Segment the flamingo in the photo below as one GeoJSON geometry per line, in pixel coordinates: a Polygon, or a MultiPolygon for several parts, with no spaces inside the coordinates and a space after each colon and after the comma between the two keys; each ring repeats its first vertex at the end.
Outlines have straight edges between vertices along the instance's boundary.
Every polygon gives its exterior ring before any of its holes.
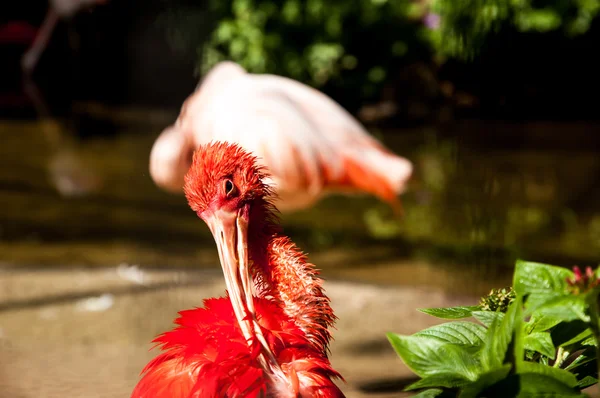
{"type": "Polygon", "coordinates": [[[293,211],[309,207],[323,195],[332,192],[364,192],[376,195],[398,209],[400,204],[397,196],[404,191],[406,183],[412,173],[412,162],[394,154],[367,132],[363,126],[337,103],[317,90],[285,77],[265,74],[249,74],[241,66],[229,61],[218,63],[210,70],[194,92],[184,102],[176,122],[164,130],[154,143],[150,156],[150,174],[156,184],[167,191],[181,192],[185,173],[189,167],[194,148],[215,140],[235,143],[258,156],[262,166],[268,166],[278,198],[277,205],[280,211],[293,211]]]}
{"type": "Polygon", "coordinates": [[[133,391],[132,398],[256,397],[260,396],[333,398],[345,396],[332,380],[342,376],[331,367],[327,353],[331,336],[328,328],[333,325],[335,318],[317,271],[289,238],[283,235],[276,218],[276,208],[272,205],[273,193],[267,182],[267,171],[259,165],[256,157],[234,143],[214,142],[199,147],[194,153],[191,166],[184,179],[184,192],[191,209],[208,225],[216,242],[228,292],[228,296],[204,300],[204,307],[180,312],[176,328],[161,335],[154,340],[163,351],[144,368],[141,379],[133,391]]]}
{"type": "Polygon", "coordinates": [[[54,29],[60,18],[70,18],[81,9],[97,4],[104,4],[109,0],[49,0],[49,7],[44,20],[33,42],[29,48],[24,54],[21,59],[21,65],[23,70],[26,74],[30,74],[38,63],[39,59],[46,48],[54,29]]]}

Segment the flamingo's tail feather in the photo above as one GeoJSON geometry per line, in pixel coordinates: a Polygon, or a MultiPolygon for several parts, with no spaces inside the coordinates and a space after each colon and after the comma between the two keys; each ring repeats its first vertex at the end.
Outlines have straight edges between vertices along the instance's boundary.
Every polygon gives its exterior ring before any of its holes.
{"type": "Polygon", "coordinates": [[[406,185],[412,174],[413,168],[412,163],[407,159],[379,149],[375,148],[363,150],[359,153],[345,157],[343,170],[343,176],[340,182],[343,187],[366,192],[374,195],[390,204],[396,215],[400,216],[403,212],[401,203],[398,196],[405,191],[406,185]]]}

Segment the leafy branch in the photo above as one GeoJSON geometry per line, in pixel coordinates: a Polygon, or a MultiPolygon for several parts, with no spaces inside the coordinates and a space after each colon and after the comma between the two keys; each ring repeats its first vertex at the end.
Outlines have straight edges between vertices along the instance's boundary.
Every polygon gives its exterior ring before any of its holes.
{"type": "Polygon", "coordinates": [[[431,327],[409,336],[388,333],[388,339],[405,364],[421,378],[405,390],[422,390],[417,397],[443,397],[447,396],[470,397],[519,397],[542,396],[585,397],[581,390],[598,383],[598,343],[600,336],[598,297],[600,282],[597,271],[587,268],[584,274],[576,266],[573,271],[560,267],[532,262],[518,261],[515,270],[512,289],[493,290],[489,295],[483,298],[478,306],[422,309],[424,313],[443,319],[462,319],[471,317],[479,322],[453,321],[431,327]]]}

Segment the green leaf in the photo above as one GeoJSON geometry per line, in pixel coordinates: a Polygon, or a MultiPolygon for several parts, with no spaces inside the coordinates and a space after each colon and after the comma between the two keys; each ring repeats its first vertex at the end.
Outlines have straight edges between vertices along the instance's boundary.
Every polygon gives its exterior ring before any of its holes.
{"type": "Polygon", "coordinates": [[[555,346],[563,346],[567,342],[568,342],[588,329],[588,324],[580,320],[575,320],[568,322],[563,322],[559,324],[550,331],[555,346]]]}
{"type": "Polygon", "coordinates": [[[587,304],[583,296],[564,296],[560,297],[555,297],[548,300],[541,304],[537,308],[537,312],[539,315],[557,318],[561,318],[562,322],[567,322],[578,319],[586,322],[590,322],[590,317],[586,314],[587,304]]]}
{"type": "Polygon", "coordinates": [[[462,375],[454,373],[441,373],[428,376],[406,387],[404,391],[409,391],[417,389],[432,387],[437,387],[454,388],[461,387],[471,382],[471,381],[463,377],[462,375]]]}
{"type": "Polygon", "coordinates": [[[473,346],[478,347],[482,344],[486,334],[486,329],[480,325],[471,322],[459,321],[445,323],[431,327],[416,333],[413,336],[427,337],[436,339],[442,342],[460,345],[473,346]]]}
{"type": "Polygon", "coordinates": [[[511,375],[485,390],[479,395],[488,398],[503,398],[507,397],[524,398],[530,398],[534,397],[541,398],[559,397],[563,398],[578,397],[585,397],[585,395],[568,386],[568,385],[550,376],[544,375],[537,373],[525,373],[511,375]]]}
{"type": "Polygon", "coordinates": [[[423,308],[418,310],[429,315],[444,319],[458,319],[470,317],[472,312],[480,309],[479,306],[458,306],[460,307],[440,308],[423,308]]]}
{"type": "Polygon", "coordinates": [[[507,350],[512,339],[515,325],[520,324],[520,319],[522,311],[521,304],[521,298],[518,296],[509,307],[504,317],[500,320],[498,318],[493,321],[488,330],[484,344],[480,352],[480,358],[482,366],[485,371],[490,371],[495,369],[501,367],[507,354],[507,350]]]}
{"type": "Polygon", "coordinates": [[[566,293],[567,289],[567,279],[573,277],[573,272],[565,268],[539,263],[517,260],[513,280],[513,286],[517,294],[524,295],[545,295],[549,294],[562,295],[566,293]]]}
{"type": "Polygon", "coordinates": [[[587,338],[579,343],[583,346],[597,346],[597,342],[594,336],[591,336],[587,338]]]}
{"type": "Polygon", "coordinates": [[[502,328],[503,322],[497,319],[495,319],[489,327],[485,342],[480,352],[480,360],[483,368],[486,372],[501,366],[508,346],[511,334],[509,334],[502,328]]]}
{"type": "Polygon", "coordinates": [[[444,391],[440,389],[430,389],[422,391],[421,392],[413,396],[413,398],[433,398],[439,396],[444,393],[444,391]]]}
{"type": "Polygon", "coordinates": [[[513,286],[518,295],[527,297],[526,306],[531,311],[551,300],[568,295],[567,282],[565,281],[573,276],[573,272],[564,268],[538,263],[528,262],[517,260],[513,281],[513,286]]]}
{"type": "Polygon", "coordinates": [[[546,331],[552,328],[562,322],[561,318],[545,315],[534,312],[531,317],[529,321],[526,325],[526,333],[542,332],[546,331]]]}
{"type": "Polygon", "coordinates": [[[558,381],[569,387],[575,387],[577,384],[577,380],[575,376],[568,371],[558,368],[556,368],[532,362],[524,362],[518,372],[520,374],[533,374],[533,373],[549,377],[558,381]]]}
{"type": "MultiPolygon", "coordinates": [[[[509,308],[510,311],[507,311],[507,317],[512,315],[512,329],[513,333],[512,350],[512,358],[507,358],[515,364],[517,370],[520,369],[521,364],[525,361],[524,334],[523,307],[523,296],[517,295],[513,302],[514,303],[513,308],[509,308]]],[[[505,362],[508,360],[505,357],[505,362]]]]}
{"type": "MultiPolygon", "coordinates": [[[[581,369],[585,365],[590,364],[590,362],[595,362],[596,358],[595,353],[595,349],[588,348],[583,350],[583,352],[579,353],[575,359],[567,366],[564,369],[576,374],[578,378],[582,377],[583,373],[585,373],[585,369],[581,369]],[[575,372],[574,369],[578,369],[575,372]]],[[[595,367],[592,370],[594,374],[597,374],[595,367]]],[[[565,360],[568,361],[569,359],[565,360]]]]}
{"type": "Polygon", "coordinates": [[[467,385],[462,388],[458,398],[469,398],[478,396],[479,393],[487,388],[492,385],[493,385],[506,377],[512,368],[512,364],[506,364],[501,367],[485,373],[481,374],[478,379],[474,382],[467,385]]]}
{"type": "Polygon", "coordinates": [[[523,341],[525,349],[535,351],[550,358],[554,359],[556,352],[550,333],[546,332],[536,332],[525,336],[523,341]]]}
{"type": "Polygon", "coordinates": [[[473,355],[462,347],[446,343],[443,343],[439,340],[426,337],[416,336],[405,336],[388,333],[387,335],[388,339],[398,354],[407,366],[415,373],[422,378],[443,373],[450,373],[459,375],[469,380],[475,380],[477,377],[479,365],[473,355]]]}
{"type": "Polygon", "coordinates": [[[577,387],[581,389],[583,389],[598,383],[598,379],[594,377],[590,376],[587,376],[585,377],[577,383],[577,387]]]}
{"type": "Polygon", "coordinates": [[[492,324],[495,319],[502,320],[505,314],[501,312],[483,311],[473,311],[472,316],[480,322],[487,327],[488,327],[492,324]]]}
{"type": "Polygon", "coordinates": [[[581,345],[594,345],[592,344],[585,344],[590,338],[594,341],[595,339],[593,338],[591,329],[588,328],[583,331],[572,338],[559,345],[563,347],[567,346],[581,342],[581,345]]]}

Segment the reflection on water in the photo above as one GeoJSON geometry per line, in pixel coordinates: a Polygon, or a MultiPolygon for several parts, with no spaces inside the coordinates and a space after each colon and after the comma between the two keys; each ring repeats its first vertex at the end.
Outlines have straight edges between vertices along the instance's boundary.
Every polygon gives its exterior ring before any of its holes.
{"type": "MultiPolygon", "coordinates": [[[[518,126],[471,122],[448,128],[425,127],[395,131],[373,131],[390,147],[415,163],[415,176],[403,198],[405,217],[395,221],[386,205],[368,197],[328,197],[312,209],[283,216],[285,228],[329,278],[344,278],[380,283],[442,286],[450,290],[484,292],[491,287],[509,283],[510,268],[516,257],[555,262],[565,265],[593,263],[600,251],[600,192],[596,183],[600,170],[600,159],[593,149],[595,126],[577,125],[518,126]]],[[[154,186],[147,172],[148,156],[154,138],[175,115],[160,117],[149,111],[109,110],[80,105],[80,112],[103,123],[76,124],[78,132],[73,135],[70,123],[19,121],[0,121],[0,196],[3,205],[0,211],[0,250],[5,266],[114,266],[124,263],[153,267],[218,267],[216,249],[207,228],[188,208],[183,197],[164,193],[154,186]],[[109,119],[119,127],[117,135],[89,135],[85,129],[101,129],[109,119]]]]}

